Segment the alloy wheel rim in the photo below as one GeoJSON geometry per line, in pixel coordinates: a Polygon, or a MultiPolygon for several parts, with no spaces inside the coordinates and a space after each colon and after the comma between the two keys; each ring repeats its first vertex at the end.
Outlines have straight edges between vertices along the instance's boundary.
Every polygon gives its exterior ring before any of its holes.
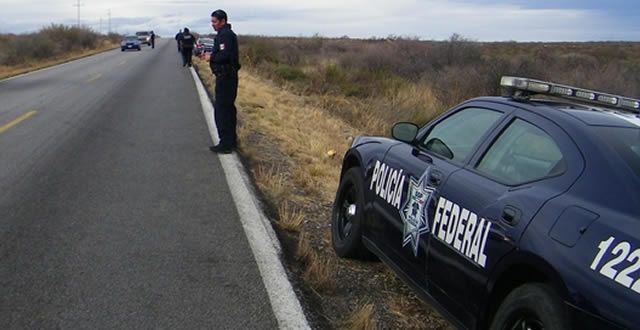
{"type": "Polygon", "coordinates": [[[353,185],[349,185],[344,191],[342,201],[340,205],[340,210],[338,215],[339,219],[339,231],[340,239],[344,240],[350,236],[353,226],[353,219],[356,215],[358,210],[355,201],[355,189],[353,185]]]}
{"type": "Polygon", "coordinates": [[[507,327],[508,329],[515,330],[541,330],[545,329],[545,325],[539,317],[533,313],[529,311],[525,311],[520,313],[519,313],[513,317],[513,322],[510,322],[511,326],[507,327]]]}

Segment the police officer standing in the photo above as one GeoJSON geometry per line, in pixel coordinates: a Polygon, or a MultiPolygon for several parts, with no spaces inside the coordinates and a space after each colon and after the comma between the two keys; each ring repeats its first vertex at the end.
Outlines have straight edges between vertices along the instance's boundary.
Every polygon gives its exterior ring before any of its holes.
{"type": "Polygon", "coordinates": [[[211,69],[216,78],[214,110],[216,123],[220,140],[218,145],[210,147],[211,151],[219,153],[231,153],[237,146],[237,137],[236,133],[237,117],[237,110],[234,103],[237,95],[238,81],[238,71],[240,68],[237,36],[231,29],[231,25],[226,22],[228,18],[226,12],[222,10],[216,10],[211,15],[212,26],[217,33],[214,44],[214,48],[209,60],[211,69]]]}
{"type": "Polygon", "coordinates": [[[182,36],[180,39],[180,46],[182,50],[183,66],[187,66],[192,67],[192,53],[195,41],[195,37],[192,35],[186,26],[183,30],[182,36]]]}
{"type": "Polygon", "coordinates": [[[153,31],[150,31],[150,40],[152,49],[156,48],[155,47],[155,35],[153,31]]]}

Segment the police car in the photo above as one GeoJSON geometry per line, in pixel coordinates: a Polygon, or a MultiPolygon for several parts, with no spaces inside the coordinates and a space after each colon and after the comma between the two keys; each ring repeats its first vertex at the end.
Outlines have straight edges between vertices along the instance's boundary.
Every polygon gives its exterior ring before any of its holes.
{"type": "Polygon", "coordinates": [[[501,84],[509,96],[475,98],[460,104],[421,128],[411,123],[397,123],[392,130],[392,138],[357,137],[345,155],[332,216],[332,242],[339,257],[366,258],[375,255],[392,268],[426,300],[430,302],[460,328],[483,329],[599,329],[640,328],[640,100],[528,78],[502,77],[501,84]]]}

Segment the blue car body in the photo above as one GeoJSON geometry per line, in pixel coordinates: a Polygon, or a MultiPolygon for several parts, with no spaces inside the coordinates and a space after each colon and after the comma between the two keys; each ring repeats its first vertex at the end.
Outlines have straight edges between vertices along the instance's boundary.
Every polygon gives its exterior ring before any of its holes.
{"type": "Polygon", "coordinates": [[[349,169],[357,168],[364,184],[364,213],[362,228],[362,243],[395,271],[425,299],[431,303],[460,328],[483,329],[489,327],[499,305],[513,289],[526,283],[547,283],[561,298],[574,329],[637,328],[640,324],[640,177],[640,119],[637,114],[612,110],[561,100],[538,100],[507,97],[479,97],[460,104],[418,130],[414,142],[378,137],[357,137],[344,157],[341,179],[349,169]],[[470,145],[444,146],[435,139],[425,140],[436,133],[455,138],[473,131],[477,139],[470,145]],[[636,155],[630,155],[607,140],[611,132],[621,130],[635,141],[628,141],[636,155]],[[517,152],[518,147],[539,139],[528,152],[517,152]],[[464,116],[472,116],[455,125],[446,123],[464,116]],[[516,150],[512,153],[500,154],[500,150],[516,150]]]}
{"type": "Polygon", "coordinates": [[[129,50],[133,50],[134,49],[140,51],[141,49],[141,43],[137,36],[126,36],[121,42],[121,51],[129,50]]]}

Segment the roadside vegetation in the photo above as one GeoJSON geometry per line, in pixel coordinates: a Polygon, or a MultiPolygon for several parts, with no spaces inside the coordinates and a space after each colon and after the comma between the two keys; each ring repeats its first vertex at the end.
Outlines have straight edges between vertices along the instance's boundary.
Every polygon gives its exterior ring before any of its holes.
{"type": "MultiPolygon", "coordinates": [[[[452,327],[428,305],[422,302],[381,262],[338,259],[330,246],[330,223],[331,207],[338,183],[342,156],[356,135],[387,135],[392,124],[398,121],[410,121],[423,124],[459,102],[475,96],[499,94],[498,82],[502,75],[516,75],[548,80],[640,98],[640,60],[636,55],[640,49],[639,43],[479,43],[454,35],[447,41],[424,41],[402,38],[362,40],[314,38],[272,38],[249,36],[240,36],[242,65],[238,99],[240,152],[250,168],[285,248],[290,271],[302,285],[305,301],[314,313],[312,321],[320,328],[364,329],[399,328],[447,329],[452,327]]],[[[196,61],[196,68],[211,92],[213,79],[206,62],[196,61]]]]}
{"type": "Polygon", "coordinates": [[[41,29],[37,32],[28,34],[0,34],[0,79],[15,75],[89,55],[108,49],[117,47],[120,39],[120,35],[114,34],[105,37],[87,28],[80,28],[53,24],[41,29]]]}

